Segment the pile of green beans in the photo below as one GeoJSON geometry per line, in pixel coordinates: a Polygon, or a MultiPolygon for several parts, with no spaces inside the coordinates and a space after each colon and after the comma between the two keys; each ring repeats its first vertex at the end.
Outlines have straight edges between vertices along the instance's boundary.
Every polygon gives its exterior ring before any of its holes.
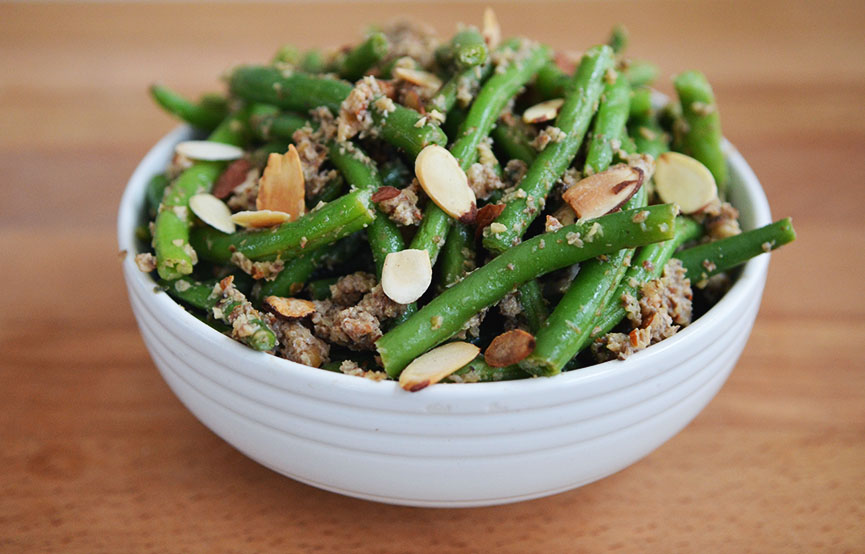
{"type": "MultiPolygon", "coordinates": [[[[716,241],[704,214],[685,215],[653,195],[650,176],[621,207],[594,219],[545,227],[545,217],[570,211],[561,198],[562,189],[577,179],[604,172],[615,163],[642,164],[671,150],[691,156],[710,170],[723,202],[729,178],[716,98],[705,74],[688,70],[673,76],[676,97],[661,109],[650,86],[660,73],[656,65],[628,58],[628,30],[617,24],[605,43],[586,48],[578,63],[565,71],[551,47],[518,36],[490,44],[490,35],[465,26],[446,41],[428,41],[429,53],[410,59],[398,33],[376,28],[354,45],[330,54],[283,44],[269,62],[235,67],[228,76],[226,94],[206,94],[195,102],[160,84],[149,88],[154,101],[168,113],[202,132],[206,140],[241,147],[249,163],[236,166],[260,171],[270,154],[282,154],[296,146],[302,163],[330,172],[304,198],[307,211],[273,227],[224,232],[197,218],[189,200],[230,179],[231,161],[177,161],[147,182],[144,208],[140,268],[153,271],[160,289],[218,332],[233,333],[250,348],[279,355],[280,328],[268,310],[274,297],[314,301],[317,310],[338,301],[334,286],[345,276],[361,270],[380,283],[386,256],[411,248],[427,252],[436,277],[427,292],[389,321],[381,321],[382,334],[366,352],[354,354],[337,344],[324,368],[335,372],[347,358],[397,378],[413,360],[441,344],[456,340],[472,341],[484,351],[494,337],[515,326],[531,334],[531,349],[509,366],[481,355],[444,379],[453,383],[506,380],[555,375],[584,365],[587,347],[609,332],[627,329],[625,299],[638,299],[645,284],[659,277],[668,261],[679,260],[697,296],[717,276],[796,239],[790,218],[716,241]],[[413,185],[415,157],[431,144],[447,148],[463,173],[492,175],[506,184],[476,198],[478,209],[489,205],[484,222],[456,221],[413,185]],[[413,224],[390,216],[381,201],[418,194],[421,222],[413,224]],[[522,113],[536,102],[561,98],[561,106],[542,121],[522,113]],[[364,122],[364,131],[344,142],[334,123],[350,116],[364,122]],[[494,308],[507,297],[517,301],[522,312],[505,317],[494,308]],[[426,72],[432,91],[397,67],[426,72]],[[465,334],[470,325],[480,325],[474,336],[465,334]]],[[[232,211],[257,209],[232,196],[232,211]]]]}

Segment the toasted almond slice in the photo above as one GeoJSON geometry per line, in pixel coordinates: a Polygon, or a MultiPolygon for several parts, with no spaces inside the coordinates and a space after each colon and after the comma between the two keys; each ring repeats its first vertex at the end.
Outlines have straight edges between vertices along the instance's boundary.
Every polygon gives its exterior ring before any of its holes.
{"type": "Polygon", "coordinates": [[[222,173],[217,180],[213,188],[213,195],[220,199],[226,198],[239,186],[246,180],[251,167],[250,163],[245,159],[241,158],[231,163],[222,173]]]}
{"type": "Polygon", "coordinates": [[[581,220],[599,217],[608,213],[622,206],[641,187],[643,180],[643,173],[641,169],[623,164],[618,164],[602,172],[587,177],[581,180],[564,192],[563,198],[581,220]]]}
{"type": "Polygon", "coordinates": [[[292,221],[304,214],[305,185],[301,160],[294,145],[290,145],[288,151],[283,155],[271,153],[259,183],[259,190],[256,202],[257,210],[271,210],[289,214],[292,221]]]}
{"type": "Polygon", "coordinates": [[[437,90],[442,86],[442,80],[433,74],[425,71],[402,67],[395,67],[392,74],[396,78],[428,89],[437,90]]]}
{"type": "Polygon", "coordinates": [[[210,161],[228,161],[243,158],[244,152],[240,147],[222,143],[210,141],[201,141],[191,140],[178,143],[175,147],[175,152],[193,160],[210,161]]]}
{"type": "Polygon", "coordinates": [[[228,234],[235,232],[235,224],[232,219],[232,215],[230,209],[223,201],[208,193],[201,193],[191,197],[189,201],[189,206],[193,213],[205,223],[216,229],[228,234]]]}
{"type": "Polygon", "coordinates": [[[694,158],[675,152],[667,152],[660,155],[656,162],[654,180],[656,192],[664,203],[676,203],[684,214],[696,213],[717,198],[717,187],[713,176],[707,167],[694,158]]]}
{"type": "Polygon", "coordinates": [[[442,147],[437,145],[429,145],[420,152],[415,161],[415,172],[421,186],[432,201],[450,216],[464,222],[469,223],[473,221],[477,211],[475,194],[468,184],[467,177],[452,154],[442,147]]]}
{"type": "Polygon", "coordinates": [[[438,382],[463,367],[474,359],[480,351],[478,347],[466,342],[451,342],[433,349],[412,361],[400,374],[399,383],[403,389],[412,392],[416,392],[430,385],[438,382]]]}
{"type": "Polygon", "coordinates": [[[527,357],[533,350],[535,346],[535,337],[526,331],[519,329],[512,329],[497,336],[493,339],[485,351],[484,356],[486,363],[493,367],[505,367],[517,363],[527,357]]]}
{"type": "Polygon", "coordinates": [[[234,223],[243,227],[254,228],[262,228],[275,226],[293,220],[289,213],[267,210],[259,210],[255,211],[243,211],[232,214],[231,219],[234,223]]]}
{"type": "Polygon", "coordinates": [[[401,304],[408,304],[415,301],[423,295],[431,283],[432,275],[432,269],[428,252],[421,249],[406,249],[401,251],[389,253],[386,257],[382,269],[381,284],[384,293],[392,300],[401,304]]]}
{"type": "Polygon", "coordinates": [[[564,103],[564,99],[560,98],[556,98],[533,105],[525,110],[522,117],[524,122],[529,124],[550,121],[554,120],[557,116],[560,109],[564,103]]]}
{"type": "Polygon", "coordinates": [[[400,190],[394,187],[390,186],[380,186],[370,199],[374,203],[376,203],[392,199],[398,196],[401,192],[400,190]]]}
{"type": "Polygon", "coordinates": [[[564,204],[553,213],[553,217],[558,221],[561,226],[566,226],[574,224],[576,221],[576,215],[571,207],[567,204],[564,204]]]}
{"type": "Polygon", "coordinates": [[[490,7],[486,7],[483,15],[482,34],[488,47],[492,49],[497,47],[501,40],[501,28],[494,10],[490,7]]]}
{"type": "Polygon", "coordinates": [[[306,317],[315,311],[315,304],[311,301],[302,299],[273,296],[268,296],[263,301],[264,307],[276,315],[289,319],[297,319],[306,317]]]}

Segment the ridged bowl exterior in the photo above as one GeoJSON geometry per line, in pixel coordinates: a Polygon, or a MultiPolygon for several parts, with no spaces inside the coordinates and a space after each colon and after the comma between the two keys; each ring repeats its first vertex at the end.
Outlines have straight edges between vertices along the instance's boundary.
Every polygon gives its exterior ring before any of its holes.
{"type": "MultiPolygon", "coordinates": [[[[168,385],[196,417],[226,441],[265,466],[300,481],[346,495],[395,504],[446,507],[494,505],[550,495],[600,479],[638,461],[685,427],[717,393],[741,354],[757,314],[770,258],[763,255],[749,262],[730,291],[709,312],[676,335],[622,362],[613,361],[550,378],[498,383],[436,385],[417,393],[404,392],[393,382],[377,382],[307,367],[254,351],[214,331],[186,312],[163,292],[156,292],[154,280],[138,270],[129,254],[123,264],[131,305],[149,352],[168,385]]],[[[163,138],[142,161],[131,178],[121,202],[118,225],[120,248],[131,253],[135,250],[134,228],[140,223],[147,180],[164,168],[176,143],[192,134],[183,126],[163,138]]],[[[740,154],[729,144],[725,145],[732,170],[731,197],[747,230],[771,222],[769,207],[758,180],[740,154]]]]}

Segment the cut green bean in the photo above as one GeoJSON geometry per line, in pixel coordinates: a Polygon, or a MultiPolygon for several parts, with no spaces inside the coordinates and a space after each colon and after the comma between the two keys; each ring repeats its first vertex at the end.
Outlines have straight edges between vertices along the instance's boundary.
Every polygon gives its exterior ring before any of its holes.
{"type": "Polygon", "coordinates": [[[279,139],[291,141],[295,132],[303,127],[308,122],[308,117],[289,112],[281,112],[278,107],[266,104],[256,104],[251,107],[250,126],[253,135],[258,139],[264,141],[279,139]]]}
{"type": "Polygon", "coordinates": [[[482,244],[492,252],[502,252],[517,243],[540,211],[552,187],[572,162],[578,150],[595,111],[604,87],[603,78],[613,64],[613,52],[607,45],[592,47],[585,53],[574,78],[574,92],[567,96],[554,125],[562,132],[563,138],[556,142],[551,142],[540,152],[517,188],[522,193],[508,195],[504,209],[495,222],[505,226],[503,232],[486,234],[482,244]]]}
{"type": "Polygon", "coordinates": [[[467,28],[456,33],[451,42],[452,61],[460,71],[478,66],[483,64],[488,60],[489,52],[484,38],[476,28],[467,28]]]}
{"type": "Polygon", "coordinates": [[[684,153],[693,157],[705,165],[713,175],[720,192],[724,192],[727,179],[727,169],[726,160],[722,150],[722,137],[719,114],[712,89],[702,72],[688,71],[674,77],[674,85],[679,98],[685,125],[679,126],[680,130],[675,137],[677,147],[684,153]]]}
{"type": "Polygon", "coordinates": [[[457,221],[451,228],[441,254],[440,269],[440,281],[442,289],[448,288],[463,279],[469,271],[473,270],[475,266],[474,233],[472,228],[457,221]]]}
{"type": "Polygon", "coordinates": [[[301,60],[301,52],[295,45],[289,44],[285,44],[279,48],[272,59],[272,64],[284,64],[290,66],[296,66],[301,60]]]}
{"type": "Polygon", "coordinates": [[[157,104],[169,113],[197,128],[207,130],[211,130],[218,126],[225,118],[229,112],[223,98],[221,105],[211,101],[195,103],[166,87],[155,83],[150,88],[151,95],[157,104]]]}
{"type": "Polygon", "coordinates": [[[476,90],[489,76],[492,71],[492,64],[487,63],[482,65],[466,69],[450,77],[430,100],[425,108],[429,111],[436,110],[443,114],[449,114],[460,99],[463,107],[467,106],[470,99],[461,96],[460,92],[476,90]]]}
{"type": "Polygon", "coordinates": [[[560,69],[554,62],[550,61],[541,67],[538,72],[534,82],[534,87],[541,99],[545,100],[564,97],[568,90],[572,82],[572,77],[560,69]]]}
{"type": "Polygon", "coordinates": [[[612,29],[607,43],[612,49],[615,54],[621,55],[627,47],[629,36],[628,32],[624,25],[620,24],[616,24],[612,29]]]}
{"type": "Polygon", "coordinates": [[[487,364],[482,356],[479,356],[470,363],[455,372],[442,381],[446,383],[465,383],[505,381],[523,379],[531,376],[515,365],[503,367],[493,367],[487,364]]]}
{"type": "Polygon", "coordinates": [[[164,173],[153,176],[148,183],[146,191],[146,204],[148,213],[151,218],[155,217],[164,195],[166,189],[169,185],[170,181],[164,173]]]}
{"type": "Polygon", "coordinates": [[[198,227],[191,232],[190,242],[202,259],[222,263],[229,263],[232,253],[236,251],[253,260],[268,260],[277,258],[290,259],[308,251],[313,251],[325,245],[332,243],[369,225],[374,220],[374,213],[369,208],[370,193],[366,191],[355,191],[306,214],[294,221],[267,230],[245,230],[228,235],[209,227],[198,227]]]}
{"type": "MultiPolygon", "coordinates": [[[[159,212],[155,218],[153,244],[157,260],[157,269],[161,278],[171,280],[191,273],[198,256],[189,243],[189,230],[192,220],[188,204],[191,197],[197,193],[210,191],[214,183],[225,167],[225,162],[197,162],[174,180],[165,191],[159,212]]],[[[240,146],[246,142],[248,114],[246,110],[242,110],[227,117],[210,136],[207,140],[240,146]]]]}
{"type": "Polygon", "coordinates": [[[300,69],[304,72],[313,74],[317,73],[321,73],[325,71],[325,62],[323,53],[317,49],[311,49],[304,53],[299,63],[300,69]]]}
{"type": "Polygon", "coordinates": [[[614,155],[613,141],[621,142],[621,138],[625,132],[625,125],[629,115],[630,97],[630,86],[625,78],[621,75],[617,75],[613,81],[605,84],[589,141],[584,173],[590,175],[603,171],[609,167],[614,155]]]}
{"type": "Polygon", "coordinates": [[[317,300],[324,300],[330,298],[331,296],[330,286],[335,284],[339,279],[339,277],[333,277],[329,278],[325,278],[311,281],[307,284],[307,289],[312,299],[317,300]]]}
{"type": "Polygon", "coordinates": [[[660,72],[657,66],[648,62],[636,60],[629,60],[623,71],[627,79],[632,87],[646,86],[652,84],[657,78],[660,72]]]}
{"type": "Polygon", "coordinates": [[[456,334],[474,314],[495,303],[519,285],[550,272],[599,255],[668,239],[673,235],[676,208],[671,205],[658,205],[644,209],[649,213],[641,223],[634,223],[635,211],[624,211],[611,214],[586,222],[576,223],[554,232],[542,234],[509,249],[443,292],[403,323],[391,330],[375,343],[386,371],[392,377],[396,377],[411,360],[456,334]],[[588,241],[589,233],[594,227],[593,240],[588,241]]]}
{"type": "Polygon", "coordinates": [[[546,302],[543,296],[540,285],[537,280],[532,280],[523,284],[518,287],[518,300],[522,309],[522,312],[525,317],[530,330],[534,333],[540,329],[547,318],[549,314],[546,302]]]}
{"type": "Polygon", "coordinates": [[[341,59],[339,70],[340,77],[353,81],[357,80],[365,74],[376,64],[380,61],[387,55],[389,48],[389,44],[385,35],[380,32],[373,32],[366,39],[366,40],[351,50],[341,59]]]}
{"type": "Polygon", "coordinates": [[[537,155],[537,151],[533,145],[524,124],[515,118],[515,121],[511,124],[506,123],[503,119],[499,119],[491,133],[493,140],[494,147],[504,155],[508,160],[517,159],[522,161],[529,165],[533,162],[537,155]]]}
{"type": "Polygon", "coordinates": [[[698,287],[712,276],[743,264],[753,257],[771,251],[795,240],[796,234],[790,218],[786,218],[765,226],[726,238],[692,247],[677,253],[672,256],[682,261],[687,277],[698,287]]]}

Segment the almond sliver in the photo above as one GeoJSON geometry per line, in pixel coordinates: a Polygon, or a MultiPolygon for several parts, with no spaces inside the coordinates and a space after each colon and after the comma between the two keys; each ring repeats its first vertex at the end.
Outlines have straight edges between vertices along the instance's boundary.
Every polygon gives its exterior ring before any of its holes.
{"type": "Polygon", "coordinates": [[[491,6],[484,9],[482,28],[482,34],[488,47],[492,49],[497,47],[501,40],[501,28],[496,15],[491,6]]]}
{"type": "Polygon", "coordinates": [[[193,160],[208,161],[228,161],[243,158],[244,152],[240,147],[222,143],[210,141],[184,141],[179,143],[175,147],[175,152],[193,160]]]}
{"type": "Polygon", "coordinates": [[[401,251],[389,253],[386,257],[382,269],[381,283],[383,292],[392,300],[401,304],[409,304],[421,297],[431,284],[432,274],[432,269],[428,251],[421,249],[406,249],[401,251]]]}
{"type": "Polygon", "coordinates": [[[663,202],[677,204],[683,213],[688,214],[694,213],[699,211],[717,198],[717,187],[713,176],[707,167],[694,158],[676,152],[667,152],[660,155],[656,161],[654,180],[656,192],[663,202]]]}
{"type": "Polygon", "coordinates": [[[201,193],[191,197],[189,201],[189,207],[194,214],[206,224],[216,229],[225,233],[230,234],[235,232],[235,224],[232,219],[232,215],[230,209],[223,201],[208,193],[201,193]]]}
{"type": "Polygon", "coordinates": [[[491,341],[484,354],[485,360],[487,364],[493,367],[504,367],[515,364],[527,357],[534,350],[535,344],[535,338],[532,334],[520,329],[512,329],[497,336],[491,341]]]}
{"type": "Polygon", "coordinates": [[[433,90],[437,90],[442,86],[442,82],[440,78],[433,74],[425,71],[402,67],[396,67],[393,71],[393,76],[399,79],[419,86],[433,90]]]}
{"type": "Polygon", "coordinates": [[[554,120],[558,114],[560,109],[564,103],[564,99],[560,98],[556,98],[533,105],[525,110],[522,117],[524,122],[529,124],[550,121],[554,120]]]}
{"type": "Polygon", "coordinates": [[[269,155],[267,165],[259,182],[259,190],[256,204],[257,210],[271,210],[289,214],[292,221],[304,214],[305,185],[302,164],[295,146],[290,144],[288,151],[283,155],[273,153],[269,155]]]}
{"type": "Polygon", "coordinates": [[[255,211],[243,211],[232,214],[231,219],[234,223],[243,227],[252,228],[262,228],[275,226],[293,220],[290,215],[283,212],[268,210],[259,210],[255,211]]]}
{"type": "Polygon", "coordinates": [[[433,349],[412,361],[400,374],[399,383],[402,388],[411,392],[415,392],[439,381],[463,367],[474,359],[480,351],[478,347],[466,342],[451,342],[433,349]]]}
{"type": "Polygon", "coordinates": [[[273,296],[267,296],[263,302],[265,307],[271,312],[288,319],[297,319],[306,317],[315,311],[315,304],[311,301],[302,299],[273,296]]]}
{"type": "Polygon", "coordinates": [[[475,194],[468,184],[467,176],[451,153],[443,147],[436,145],[429,145],[423,149],[417,157],[415,163],[415,173],[423,189],[432,201],[450,216],[466,223],[472,223],[477,211],[475,194]]]}
{"type": "Polygon", "coordinates": [[[581,220],[596,218],[606,214],[622,206],[641,187],[643,180],[643,173],[641,169],[624,164],[618,164],[602,172],[584,178],[564,192],[562,197],[581,220]]]}

